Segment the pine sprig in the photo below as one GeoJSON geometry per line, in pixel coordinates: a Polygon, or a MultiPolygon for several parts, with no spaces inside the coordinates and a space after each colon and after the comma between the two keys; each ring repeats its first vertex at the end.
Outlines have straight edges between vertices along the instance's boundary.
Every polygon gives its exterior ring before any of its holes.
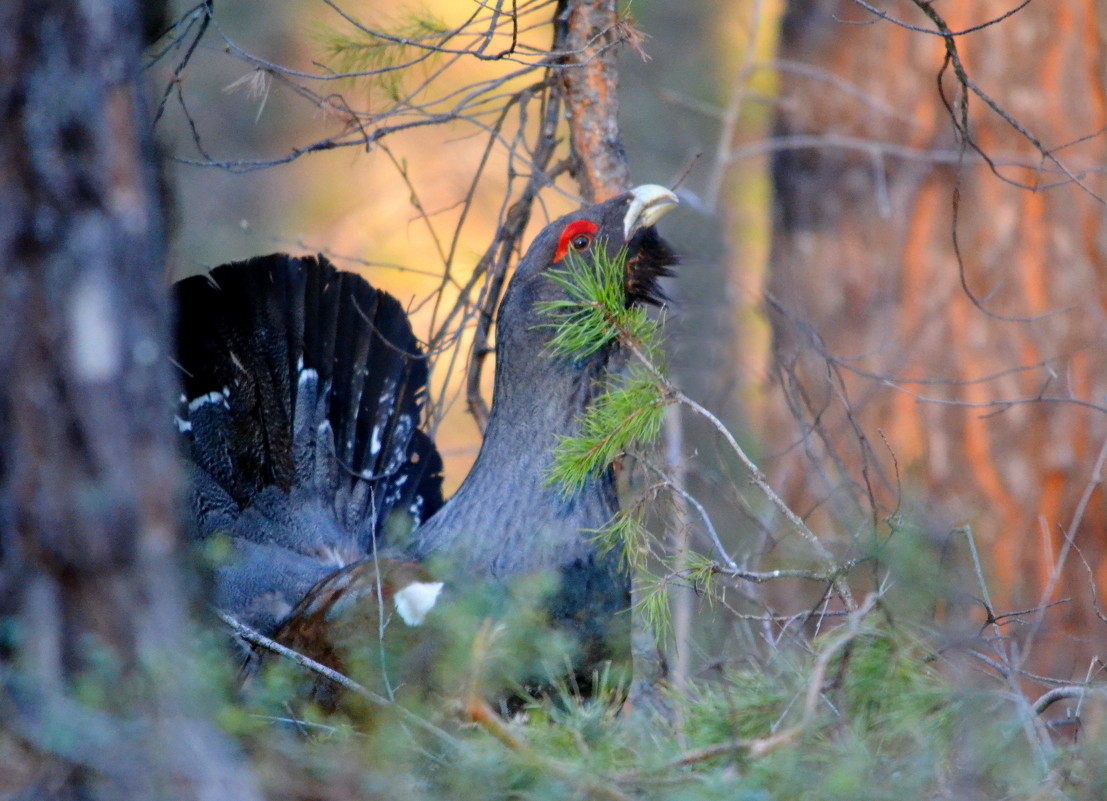
{"type": "Polygon", "coordinates": [[[618,547],[623,568],[636,577],[638,598],[634,606],[637,613],[659,643],[672,634],[672,615],[669,599],[669,590],[672,580],[682,574],[660,543],[644,524],[648,496],[639,496],[630,508],[620,509],[607,525],[600,529],[592,531],[594,541],[602,554],[618,547]],[[664,569],[657,573],[659,566],[664,569]]]}
{"type": "MultiPolygon", "coordinates": [[[[628,305],[625,292],[626,248],[609,258],[604,242],[598,242],[591,263],[572,251],[566,256],[564,268],[550,273],[550,278],[563,288],[567,297],[561,300],[541,302],[539,312],[551,322],[542,324],[555,330],[549,346],[553,352],[566,358],[583,359],[593,355],[617,340],[632,343],[641,352],[654,355],[660,353],[660,327],[639,305],[628,305]]],[[[652,443],[660,434],[667,398],[654,376],[641,367],[634,367],[627,374],[612,379],[612,386],[594,400],[581,419],[579,435],[563,438],[558,444],[549,478],[551,483],[560,484],[568,496],[578,492],[592,473],[603,470],[631,445],[652,443]]]]}
{"type": "Polygon", "coordinates": [[[434,58],[433,44],[449,32],[449,26],[441,19],[425,9],[417,9],[390,29],[376,33],[368,26],[359,26],[354,32],[328,31],[323,35],[325,48],[335,69],[343,73],[361,74],[385,91],[390,100],[399,101],[407,67],[424,58],[434,58]]]}
{"type": "Polygon", "coordinates": [[[664,410],[667,402],[652,378],[637,370],[620,385],[600,395],[587,410],[580,421],[580,434],[562,438],[555,449],[553,466],[550,473],[550,481],[562,486],[567,495],[571,495],[579,491],[591,473],[604,469],[633,443],[652,443],[659,435],[664,418],[664,410]]]}
{"type": "MultiPolygon", "coordinates": [[[[579,420],[578,434],[558,441],[548,479],[568,496],[578,493],[590,476],[608,468],[619,455],[631,448],[651,445],[659,436],[670,399],[661,363],[661,327],[642,306],[626,302],[626,248],[609,258],[603,242],[596,243],[592,262],[570,251],[562,268],[548,274],[565,291],[566,298],[541,303],[538,310],[549,320],[541,325],[554,330],[548,348],[565,359],[582,360],[619,341],[639,358],[625,372],[610,375],[608,387],[593,400],[579,420]]],[[[659,640],[673,632],[667,578],[651,574],[651,565],[665,559],[654,547],[656,540],[642,523],[642,504],[636,504],[633,510],[622,510],[603,528],[594,532],[595,542],[604,550],[619,547],[625,567],[637,577],[640,593],[637,605],[638,613],[659,640]]]]}
{"type": "Polygon", "coordinates": [[[391,28],[381,31],[382,35],[377,35],[367,26],[361,26],[352,33],[341,31],[330,32],[328,39],[325,43],[330,55],[344,72],[370,71],[396,67],[410,60],[418,45],[428,47],[449,32],[449,26],[442,19],[425,9],[417,9],[407,13],[406,17],[391,28]]]}
{"type": "Polygon", "coordinates": [[[638,589],[640,596],[637,605],[637,611],[658,641],[666,641],[673,633],[672,610],[669,595],[669,583],[667,578],[648,574],[638,574],[638,589]]]}
{"type": "Polygon", "coordinates": [[[622,566],[630,572],[640,572],[647,568],[648,559],[652,552],[651,545],[651,535],[642,522],[643,509],[641,504],[636,504],[632,509],[620,509],[608,524],[602,528],[589,532],[594,535],[593,540],[601,553],[606,553],[621,545],[622,566]]]}
{"type": "Polygon", "coordinates": [[[602,241],[594,246],[595,257],[591,264],[573,250],[566,255],[564,268],[550,272],[548,276],[566,291],[568,298],[560,300],[540,302],[538,312],[552,321],[543,325],[554,329],[555,333],[549,345],[554,354],[579,360],[589,357],[617,339],[632,341],[651,357],[660,354],[660,326],[638,305],[628,306],[625,292],[626,248],[621,249],[614,257],[609,257],[602,241]]]}
{"type": "Polygon", "coordinates": [[[713,559],[693,551],[689,551],[684,554],[682,571],[689,583],[696,588],[700,595],[710,602],[715,600],[716,595],[715,588],[715,581],[718,565],[713,559]]]}

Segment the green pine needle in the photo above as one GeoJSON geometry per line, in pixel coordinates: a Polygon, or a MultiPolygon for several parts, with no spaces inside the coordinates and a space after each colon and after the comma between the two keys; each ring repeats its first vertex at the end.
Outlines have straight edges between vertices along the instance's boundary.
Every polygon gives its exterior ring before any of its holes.
{"type": "Polygon", "coordinates": [[[642,507],[639,503],[633,510],[623,509],[617,512],[610,522],[602,528],[591,532],[595,535],[593,539],[602,555],[621,545],[623,565],[628,571],[635,572],[643,570],[647,567],[647,559],[650,554],[650,534],[642,522],[642,507]]]}
{"type": "Polygon", "coordinates": [[[715,599],[715,580],[717,569],[717,563],[711,558],[693,551],[689,551],[684,554],[683,563],[683,569],[689,582],[710,602],[715,599]]]}
{"type": "Polygon", "coordinates": [[[638,581],[640,596],[637,606],[638,610],[646,624],[660,643],[667,640],[673,632],[672,612],[668,590],[668,582],[663,578],[647,574],[638,576],[638,581]]]}

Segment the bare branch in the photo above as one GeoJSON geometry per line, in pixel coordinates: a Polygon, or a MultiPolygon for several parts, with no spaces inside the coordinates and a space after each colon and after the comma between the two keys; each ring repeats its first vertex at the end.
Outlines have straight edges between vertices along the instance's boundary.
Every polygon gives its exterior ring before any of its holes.
{"type": "Polygon", "coordinates": [[[406,721],[432,734],[448,743],[457,744],[453,736],[398,704],[372,691],[346,676],[262,634],[240,622],[230,615],[217,611],[218,617],[231,628],[235,634],[247,642],[272,652],[295,663],[349,691],[354,693],[376,705],[393,709],[406,721]]]}

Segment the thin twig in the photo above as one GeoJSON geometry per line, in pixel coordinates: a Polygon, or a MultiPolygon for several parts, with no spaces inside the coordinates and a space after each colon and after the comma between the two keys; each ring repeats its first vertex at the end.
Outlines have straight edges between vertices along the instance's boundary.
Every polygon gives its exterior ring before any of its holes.
{"type": "Polygon", "coordinates": [[[350,678],[264,635],[223,612],[216,612],[220,619],[245,641],[284,657],[371,702],[376,705],[394,710],[406,721],[453,745],[457,745],[457,741],[452,735],[401,706],[372,691],[350,678]]]}
{"type": "Polygon", "coordinates": [[[1078,685],[1067,685],[1053,688],[1042,695],[1033,703],[1031,707],[1035,714],[1041,714],[1054,703],[1060,700],[1072,698],[1078,698],[1082,702],[1087,695],[1097,695],[1107,697],[1107,687],[1090,687],[1084,684],[1078,685]]]}
{"type": "Polygon", "coordinates": [[[1107,460],[1107,439],[1105,439],[1100,449],[1090,475],[1075,509],[1068,527],[1064,533],[1062,546],[1053,566],[1049,581],[1043,591],[1037,617],[1025,641],[1023,648],[1023,656],[1028,656],[1042,627],[1049,599],[1053,594],[1060,580],[1063,569],[1074,543],[1076,532],[1082,522],[1092,496],[1102,483],[1104,465],[1107,460]]]}
{"type": "Polygon", "coordinates": [[[686,395],[674,386],[669,385],[669,390],[675,400],[687,406],[706,420],[724,437],[731,449],[749,472],[752,481],[772,504],[811,547],[815,553],[826,565],[829,571],[834,577],[832,581],[835,591],[849,611],[856,609],[856,603],[848,586],[842,577],[841,567],[836,564],[833,557],[822,542],[807,525],[776,492],[765,475],[734,438],[724,424],[709,410],[686,395]]]}

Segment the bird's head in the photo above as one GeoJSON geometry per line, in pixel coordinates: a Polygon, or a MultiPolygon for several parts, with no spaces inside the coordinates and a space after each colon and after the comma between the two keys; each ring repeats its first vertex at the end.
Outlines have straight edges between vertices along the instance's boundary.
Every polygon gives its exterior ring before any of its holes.
{"type": "Polygon", "coordinates": [[[574,255],[588,264],[594,264],[597,258],[616,259],[625,248],[623,284],[626,303],[646,303],[660,305],[665,299],[658,282],[670,273],[677,259],[673,251],[661,238],[655,226],[658,220],[679,202],[670,190],[657,185],[642,185],[602,202],[564,216],[547,225],[535,239],[517,267],[500,308],[498,334],[500,343],[505,343],[505,336],[534,339],[523,332],[534,332],[538,316],[536,304],[567,299],[566,289],[552,275],[565,268],[574,255]]]}

